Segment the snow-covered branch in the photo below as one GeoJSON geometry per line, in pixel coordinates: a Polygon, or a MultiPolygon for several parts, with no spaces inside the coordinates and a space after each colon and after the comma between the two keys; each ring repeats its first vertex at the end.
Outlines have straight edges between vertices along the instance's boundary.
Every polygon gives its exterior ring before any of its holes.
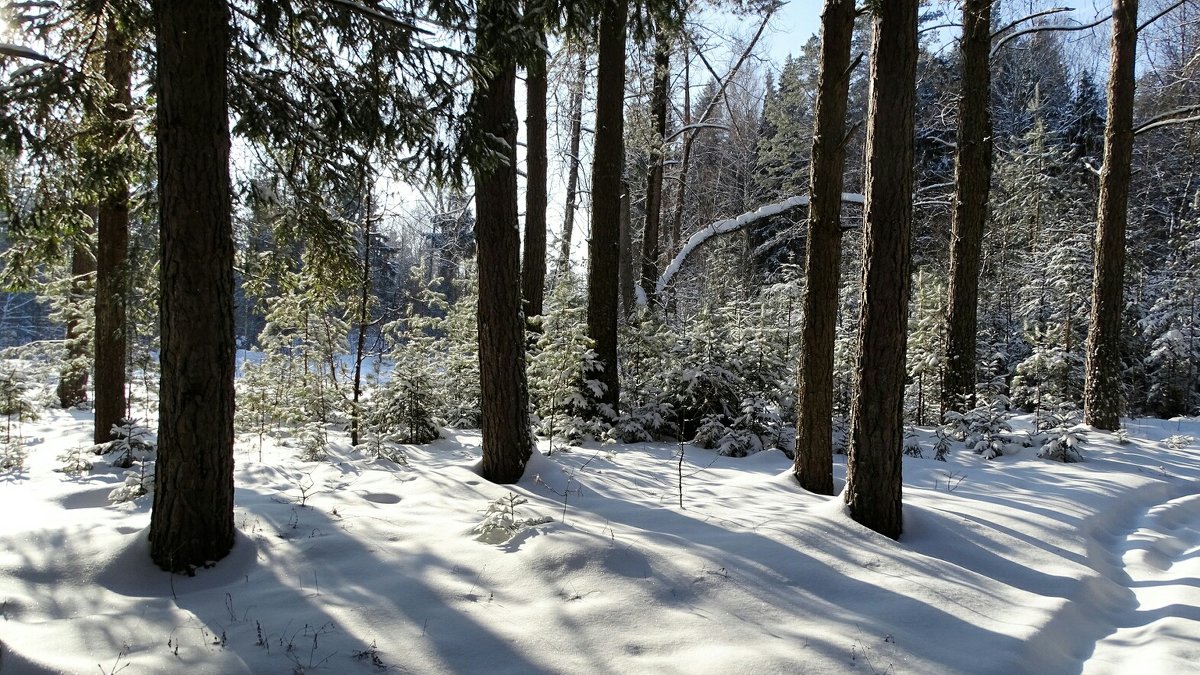
{"type": "MultiPolygon", "coordinates": [[[[810,198],[806,195],[792,197],[783,201],[765,205],[755,210],[735,217],[714,222],[693,234],[682,247],[660,277],[656,284],[655,293],[660,295],[678,272],[687,258],[698,248],[713,237],[738,231],[761,220],[781,214],[795,208],[809,205],[810,198]]],[[[843,203],[865,204],[864,195],[854,193],[842,193],[843,203]]],[[[645,302],[641,297],[638,302],[645,302]]]]}
{"type": "Polygon", "coordinates": [[[48,63],[56,63],[55,59],[23,46],[9,43],[4,43],[0,42],[0,55],[21,59],[33,60],[48,63]]]}

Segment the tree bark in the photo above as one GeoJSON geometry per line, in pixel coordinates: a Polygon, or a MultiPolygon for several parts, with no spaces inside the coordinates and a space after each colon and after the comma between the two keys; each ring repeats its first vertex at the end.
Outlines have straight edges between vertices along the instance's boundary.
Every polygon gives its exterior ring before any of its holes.
{"type": "Polygon", "coordinates": [[[570,114],[569,161],[564,219],[557,269],[557,273],[560,277],[568,273],[570,266],[570,250],[578,192],[578,181],[580,161],[579,157],[581,144],[583,91],[585,86],[587,59],[586,54],[581,47],[575,83],[571,95],[569,105],[570,114]]]}
{"type": "Polygon", "coordinates": [[[598,54],[596,133],[593,158],[592,181],[591,236],[589,243],[588,296],[588,334],[603,370],[588,375],[606,385],[599,402],[610,406],[614,414],[619,408],[619,383],[617,363],[619,232],[621,183],[624,160],[624,122],[623,118],[625,74],[626,4],[615,0],[606,0],[601,9],[598,54]]]}
{"type": "Polygon", "coordinates": [[[914,143],[915,71],[917,49],[918,0],[896,0],[874,4],[868,117],[866,197],[862,287],[858,350],[851,415],[845,499],[853,519],[871,529],[894,539],[901,534],[903,394],[910,271],[914,143]]]}
{"type": "MultiPolygon", "coordinates": [[[[119,171],[112,177],[111,190],[100,202],[98,216],[97,270],[94,313],[95,319],[95,395],[94,442],[98,444],[113,439],[112,428],[127,415],[126,388],[127,337],[126,318],[126,303],[128,280],[129,193],[127,173],[119,171]]],[[[104,106],[105,125],[113,145],[120,143],[123,135],[134,133],[130,127],[131,107],[132,48],[124,27],[116,18],[109,18],[105,50],[104,73],[106,82],[113,91],[113,98],[104,106]]]]}
{"type": "Polygon", "coordinates": [[[962,412],[973,407],[976,382],[976,350],[978,291],[983,233],[986,220],[992,168],[992,126],[990,108],[991,0],[966,0],[963,7],[962,67],[955,171],[955,206],[951,236],[949,298],[947,321],[947,359],[942,388],[942,409],[962,412]]]}
{"type": "Polygon", "coordinates": [[[1103,167],[1101,171],[1098,222],[1095,243],[1095,265],[1091,320],[1089,325],[1084,398],[1084,422],[1101,429],[1117,430],[1122,406],[1121,387],[1121,323],[1125,254],[1125,237],[1131,168],[1138,0],[1113,0],[1113,22],[1103,167]]]}
{"type": "Polygon", "coordinates": [[[526,87],[526,160],[527,188],[526,192],[524,254],[522,260],[522,292],[526,317],[540,316],[543,312],[546,269],[547,150],[547,85],[546,54],[542,45],[543,39],[539,39],[539,46],[533,54],[527,68],[526,87]]]}
{"type": "Polygon", "coordinates": [[[840,219],[845,158],[845,120],[850,78],[850,60],[855,12],[855,0],[826,0],[822,20],[821,58],[810,171],[810,194],[797,398],[797,430],[794,472],[802,488],[815,493],[833,495],[832,454],[833,379],[835,332],[837,323],[842,234],[840,219]]]}
{"type": "Polygon", "coordinates": [[[652,300],[658,276],[658,262],[660,255],[660,230],[663,189],[663,164],[669,91],[671,41],[669,33],[660,26],[655,33],[654,65],[655,69],[650,106],[653,119],[653,144],[650,150],[650,165],[646,191],[646,212],[641,251],[641,285],[647,301],[652,300]]]}
{"type": "Polygon", "coordinates": [[[619,240],[619,301],[622,320],[628,321],[633,312],[636,303],[635,296],[635,287],[637,283],[635,273],[633,237],[631,215],[631,196],[629,183],[623,180],[620,201],[619,240]]]}
{"type": "MultiPolygon", "coordinates": [[[[84,241],[77,241],[73,247],[71,259],[71,278],[68,301],[72,308],[67,323],[64,340],[67,351],[66,360],[56,390],[60,406],[67,409],[76,406],[87,400],[87,387],[89,379],[88,356],[88,337],[83,319],[83,307],[89,292],[90,281],[97,268],[93,252],[85,242],[90,239],[93,229],[90,225],[79,237],[84,241]]],[[[94,223],[96,216],[95,209],[87,209],[86,217],[94,223]]]]}
{"type": "Polygon", "coordinates": [[[157,63],[157,127],[161,248],[161,365],[159,445],[155,476],[156,484],[150,531],[151,555],[156,564],[169,571],[189,572],[223,558],[233,546],[233,431],[234,391],[233,258],[226,76],[230,34],[228,5],[222,0],[194,0],[187,3],[155,0],[157,63]]]}
{"type": "Polygon", "coordinates": [[[479,360],[481,385],[482,477],[495,483],[513,483],[519,480],[532,453],[533,443],[529,426],[524,327],[521,306],[519,226],[517,208],[515,76],[516,66],[512,54],[505,54],[507,30],[518,22],[516,3],[509,0],[483,0],[478,7],[477,50],[485,61],[493,64],[493,74],[477,84],[475,108],[478,137],[503,140],[503,160],[490,153],[472,168],[476,184],[478,287],[479,360]]]}

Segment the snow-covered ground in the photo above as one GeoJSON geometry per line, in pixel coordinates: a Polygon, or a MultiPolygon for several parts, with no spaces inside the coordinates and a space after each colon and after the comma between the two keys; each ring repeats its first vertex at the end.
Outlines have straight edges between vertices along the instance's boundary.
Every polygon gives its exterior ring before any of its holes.
{"type": "Polygon", "coordinates": [[[1200,451],[1196,440],[1163,441],[1172,436],[1200,437],[1197,419],[1129,421],[1129,443],[1091,431],[1084,463],[1065,465],[1038,459],[1033,448],[989,462],[968,451],[952,451],[949,462],[905,458],[905,536],[897,543],[853,524],[837,501],[797,489],[778,450],[732,460],[699,449],[660,444],[577,448],[535,458],[520,485],[492,486],[475,474],[479,436],[466,432],[408,451],[407,467],[335,447],[328,462],[302,463],[291,448],[246,438],[237,446],[237,545],[229,558],[191,578],[164,574],[150,564],[146,540],[150,498],[112,506],[106,498],[124,474],[102,460],[82,478],[56,472],[64,451],[87,444],[91,420],[83,413],[47,411],[40,421],[23,425],[30,453],[23,470],[0,473],[0,673],[353,673],[357,672],[560,673],[1176,673],[1193,671],[1200,656],[1200,451]]]}

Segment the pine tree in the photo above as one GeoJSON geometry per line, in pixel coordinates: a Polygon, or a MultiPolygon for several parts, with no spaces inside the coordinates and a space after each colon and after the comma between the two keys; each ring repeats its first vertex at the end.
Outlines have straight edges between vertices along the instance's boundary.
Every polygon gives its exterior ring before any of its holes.
{"type": "Polygon", "coordinates": [[[904,364],[910,278],[909,239],[912,220],[913,148],[917,13],[916,0],[873,4],[874,34],[871,63],[871,91],[868,115],[868,171],[861,312],[859,322],[859,342],[850,430],[845,497],[852,518],[875,531],[895,539],[901,534],[901,461],[904,364]]]}
{"type": "Polygon", "coordinates": [[[159,0],[154,3],[157,53],[159,208],[162,237],[162,378],[160,390],[159,450],[150,531],[151,556],[157,565],[171,572],[190,572],[224,558],[234,544],[233,487],[234,351],[232,289],[233,252],[228,158],[229,150],[226,67],[230,30],[229,7],[219,0],[176,3],[159,0]]]}
{"type": "Polygon", "coordinates": [[[841,197],[846,150],[844,129],[849,88],[849,68],[855,9],[852,0],[827,1],[822,17],[821,63],[809,187],[811,198],[807,239],[796,412],[797,421],[795,475],[805,489],[822,494],[833,494],[832,459],[832,441],[834,346],[842,246],[841,197]]]}
{"type": "Polygon", "coordinates": [[[992,124],[990,109],[991,0],[969,0],[963,4],[963,37],[961,41],[962,68],[958,114],[959,129],[956,145],[954,215],[952,224],[945,380],[942,387],[942,408],[962,412],[973,407],[976,379],[976,349],[978,292],[984,224],[986,220],[992,169],[992,124]]]}
{"type": "Polygon", "coordinates": [[[1125,244],[1133,136],[1133,113],[1137,35],[1137,0],[1114,0],[1113,25],[1103,166],[1095,249],[1096,257],[1091,320],[1089,327],[1084,398],[1085,422],[1101,429],[1114,430],[1118,428],[1122,406],[1120,380],[1121,370],[1121,323],[1125,260],[1125,244]]]}
{"type": "Polygon", "coordinates": [[[528,399],[525,366],[525,333],[521,310],[520,281],[520,246],[517,220],[515,74],[517,64],[507,35],[519,22],[516,0],[487,0],[478,7],[476,31],[476,54],[489,69],[477,80],[472,102],[476,141],[485,145],[472,161],[476,192],[479,289],[478,309],[480,370],[482,393],[481,425],[483,449],[482,475],[495,483],[512,483],[520,479],[534,446],[529,430],[528,399]]]}

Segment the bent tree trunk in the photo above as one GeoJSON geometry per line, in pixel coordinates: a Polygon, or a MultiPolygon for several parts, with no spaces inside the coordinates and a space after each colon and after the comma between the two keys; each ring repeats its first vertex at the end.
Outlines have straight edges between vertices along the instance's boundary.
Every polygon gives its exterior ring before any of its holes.
{"type": "Polygon", "coordinates": [[[833,495],[832,454],[833,377],[835,332],[837,319],[842,233],[840,222],[845,154],[845,121],[850,75],[849,70],[855,8],[854,0],[826,0],[822,21],[821,54],[810,177],[810,198],[797,397],[797,430],[794,472],[802,488],[815,493],[833,495]]]}
{"type": "Polygon", "coordinates": [[[570,128],[568,157],[569,163],[562,237],[560,241],[556,273],[560,278],[569,272],[570,264],[570,252],[578,190],[578,182],[580,161],[579,157],[582,131],[582,111],[583,93],[587,71],[587,53],[580,47],[576,76],[569,102],[570,128]]]}
{"type": "Polygon", "coordinates": [[[868,528],[895,539],[901,534],[902,411],[910,277],[910,241],[913,175],[917,0],[897,0],[875,4],[868,107],[867,172],[862,288],[858,348],[850,426],[845,497],[852,518],[868,528]]]}
{"type": "Polygon", "coordinates": [[[159,445],[150,533],[151,555],[156,564],[169,571],[188,572],[222,559],[234,544],[233,499],[233,427],[234,395],[233,260],[226,77],[229,42],[229,11],[224,0],[154,1],[153,9],[156,24],[157,68],[157,127],[161,245],[161,365],[159,445]]]}
{"type": "Polygon", "coordinates": [[[1084,397],[1084,422],[1101,429],[1112,430],[1118,429],[1121,406],[1121,353],[1120,346],[1127,216],[1133,135],[1133,113],[1137,32],[1138,0],[1114,0],[1109,82],[1103,166],[1101,173],[1097,231],[1095,241],[1095,266],[1091,320],[1089,326],[1084,397]]]}

